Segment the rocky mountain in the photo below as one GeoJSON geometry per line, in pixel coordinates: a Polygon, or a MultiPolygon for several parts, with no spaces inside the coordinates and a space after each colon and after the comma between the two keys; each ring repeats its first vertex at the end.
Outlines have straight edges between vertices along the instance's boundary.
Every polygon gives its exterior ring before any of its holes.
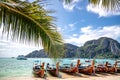
{"type": "MultiPolygon", "coordinates": [[[[64,57],[69,58],[71,58],[75,56],[76,54],[76,53],[78,46],[73,45],[68,43],[64,44],[65,46],[65,53],[64,57]]],[[[43,49],[38,51],[36,50],[26,55],[26,57],[31,58],[44,58],[48,57],[46,53],[45,53],[43,49]]]]}
{"type": "MultiPolygon", "coordinates": [[[[81,47],[80,47],[70,44],[67,43],[63,45],[65,45],[65,53],[64,57],[67,58],[71,58],[75,57],[80,58],[120,58],[120,43],[117,42],[117,41],[110,38],[104,37],[102,37],[96,40],[92,40],[88,41],[81,47]]],[[[40,57],[44,57],[42,58],[48,57],[46,53],[45,54],[44,50],[39,50],[41,51],[34,51],[30,53],[27,55],[25,56],[31,58],[40,57]]]]}
{"type": "Polygon", "coordinates": [[[40,51],[36,50],[26,55],[27,58],[47,58],[48,57],[46,53],[45,53],[43,49],[42,50],[38,50],[40,51]]]}
{"type": "Polygon", "coordinates": [[[88,41],[84,44],[85,45],[79,48],[78,49],[77,53],[77,57],[81,57],[92,58],[116,58],[120,57],[120,43],[117,42],[117,41],[110,38],[104,37],[100,38],[98,40],[94,40],[88,41]]]}
{"type": "Polygon", "coordinates": [[[66,44],[65,45],[65,56],[63,57],[67,58],[71,58],[75,57],[77,52],[76,53],[78,47],[79,49],[79,47],[68,43],[66,44]]]}

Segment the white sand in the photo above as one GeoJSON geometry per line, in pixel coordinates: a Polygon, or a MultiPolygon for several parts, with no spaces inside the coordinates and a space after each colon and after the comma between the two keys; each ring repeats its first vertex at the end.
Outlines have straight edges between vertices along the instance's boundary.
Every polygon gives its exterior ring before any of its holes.
{"type": "MultiPolygon", "coordinates": [[[[102,74],[96,74],[95,76],[80,74],[74,75],[70,74],[72,75],[69,74],[69,75],[65,73],[60,73],[62,74],[62,78],[53,77],[49,75],[48,76],[46,80],[116,80],[120,80],[120,73],[110,74],[106,73],[102,74]]],[[[0,78],[0,80],[44,80],[46,79],[41,78],[29,77],[2,77],[4,78],[0,78]]]]}

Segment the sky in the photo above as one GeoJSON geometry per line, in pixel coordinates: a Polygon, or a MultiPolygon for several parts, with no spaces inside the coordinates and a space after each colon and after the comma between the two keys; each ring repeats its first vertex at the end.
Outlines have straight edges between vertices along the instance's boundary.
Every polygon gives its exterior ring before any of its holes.
{"type": "MultiPolygon", "coordinates": [[[[91,40],[95,39],[99,39],[101,37],[107,37],[112,38],[116,40],[120,43],[120,11],[116,10],[115,12],[107,11],[99,6],[95,6],[91,4],[88,3],[88,0],[74,0],[69,4],[65,4],[64,0],[62,3],[60,0],[47,0],[45,4],[45,9],[49,10],[53,10],[56,12],[51,14],[49,14],[56,18],[56,21],[54,22],[56,25],[57,29],[62,36],[66,44],[67,43],[71,43],[71,44],[79,46],[79,47],[84,45],[85,42],[91,40]]],[[[40,45],[39,47],[32,45],[25,44],[14,42],[9,39],[6,38],[6,36],[1,37],[1,29],[0,31],[0,57],[12,57],[12,56],[16,57],[16,56],[21,54],[25,55],[35,50],[39,50],[43,48],[40,45]]],[[[31,3],[34,0],[30,0],[31,3]]]]}

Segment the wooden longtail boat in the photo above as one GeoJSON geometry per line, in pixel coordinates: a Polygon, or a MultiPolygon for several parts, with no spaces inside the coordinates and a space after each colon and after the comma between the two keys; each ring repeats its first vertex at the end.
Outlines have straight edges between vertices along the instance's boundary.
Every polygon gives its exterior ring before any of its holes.
{"type": "Polygon", "coordinates": [[[50,66],[52,65],[49,65],[49,62],[47,65],[47,71],[52,75],[56,77],[62,78],[60,77],[62,77],[59,73],[59,62],[57,62],[55,67],[55,65],[50,66]]]}
{"type": "Polygon", "coordinates": [[[107,72],[111,73],[112,72],[116,72],[117,70],[116,65],[117,67],[117,63],[116,61],[113,67],[110,63],[106,62],[106,64],[105,65],[101,64],[97,65],[95,70],[96,74],[98,72],[107,72]]]}
{"type": "Polygon", "coordinates": [[[110,63],[106,62],[107,63],[106,68],[107,66],[107,72],[108,72],[112,73],[117,72],[117,67],[116,69],[117,63],[116,61],[115,64],[112,66],[110,63]]]}
{"type": "Polygon", "coordinates": [[[102,72],[107,72],[107,61],[105,65],[103,64],[99,64],[95,67],[95,71],[96,73],[100,72],[104,73],[102,72]]]}
{"type": "Polygon", "coordinates": [[[115,61],[117,62],[117,67],[116,65],[117,71],[118,72],[120,73],[120,60],[115,61]]]}
{"type": "Polygon", "coordinates": [[[73,63],[69,64],[62,64],[64,65],[60,66],[60,70],[61,72],[70,73],[71,74],[72,72],[72,74],[77,72],[77,66],[73,66],[73,63]]]}
{"type": "Polygon", "coordinates": [[[43,65],[39,65],[35,64],[33,68],[33,74],[36,76],[43,77],[41,78],[46,78],[44,66],[44,62],[41,64],[43,65]]]}
{"type": "Polygon", "coordinates": [[[79,73],[90,74],[91,75],[94,71],[94,60],[92,60],[92,64],[88,66],[84,66],[80,64],[80,60],[78,60],[77,63],[78,71],[79,73]]]}

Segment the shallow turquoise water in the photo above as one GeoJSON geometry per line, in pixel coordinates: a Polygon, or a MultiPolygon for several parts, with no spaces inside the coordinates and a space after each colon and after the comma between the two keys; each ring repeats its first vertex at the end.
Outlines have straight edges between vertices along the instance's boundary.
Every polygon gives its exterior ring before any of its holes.
{"type": "Polygon", "coordinates": [[[40,61],[42,63],[43,62],[48,63],[48,62],[52,64],[53,64],[53,60],[46,58],[41,58],[43,59],[37,58],[29,58],[26,60],[18,60],[14,58],[15,59],[11,58],[0,58],[0,77],[9,77],[24,76],[32,76],[32,69],[34,61],[38,60],[40,64],[40,61]]]}
{"type": "MultiPolygon", "coordinates": [[[[18,60],[14,58],[0,58],[0,77],[9,77],[24,76],[32,76],[32,69],[33,63],[36,59],[37,61],[38,59],[39,63],[45,62],[45,67],[46,65],[46,63],[50,62],[48,63],[53,64],[58,61],[60,62],[60,65],[65,64],[69,64],[74,63],[72,64],[76,65],[78,59],[77,58],[75,59],[66,58],[64,59],[55,60],[47,58],[40,58],[42,59],[38,58],[29,58],[26,60],[18,60]]],[[[115,60],[105,59],[96,59],[96,62],[99,63],[105,63],[107,61],[111,63],[112,64],[114,64],[115,60]]],[[[80,59],[81,64],[82,63],[85,63],[85,60],[90,60],[88,59],[80,59]]]]}

